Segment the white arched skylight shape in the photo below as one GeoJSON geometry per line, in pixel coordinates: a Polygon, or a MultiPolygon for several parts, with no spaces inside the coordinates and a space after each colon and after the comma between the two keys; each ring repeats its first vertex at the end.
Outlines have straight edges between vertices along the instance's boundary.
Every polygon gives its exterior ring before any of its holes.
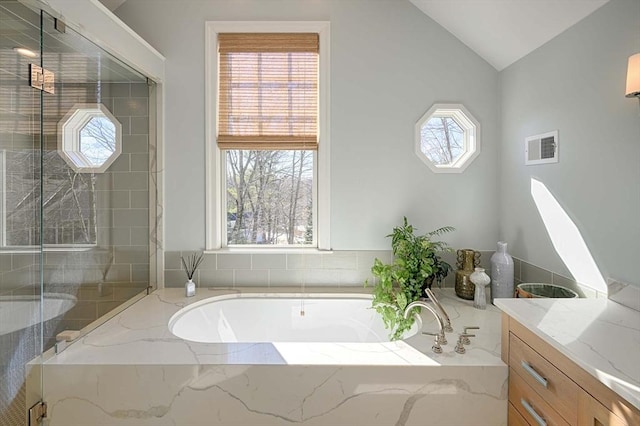
{"type": "Polygon", "coordinates": [[[101,104],[76,104],[58,124],[58,152],[74,171],[82,173],[102,173],[109,167],[122,152],[122,126],[106,107],[101,104]]]}

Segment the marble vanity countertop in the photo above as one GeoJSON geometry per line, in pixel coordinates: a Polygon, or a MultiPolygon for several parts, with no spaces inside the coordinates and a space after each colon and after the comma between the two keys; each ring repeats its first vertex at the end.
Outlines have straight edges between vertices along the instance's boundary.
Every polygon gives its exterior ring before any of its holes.
{"type": "Polygon", "coordinates": [[[636,407],[640,409],[640,312],[634,310],[607,299],[553,299],[534,298],[530,299],[496,299],[495,304],[507,314],[519,322],[545,341],[636,407]]]}
{"type": "MultiPolygon", "coordinates": [[[[500,330],[501,312],[489,304],[486,310],[473,309],[472,302],[457,298],[452,289],[434,290],[448,312],[455,332],[447,334],[449,343],[443,347],[443,354],[436,354],[431,351],[433,337],[419,334],[402,341],[379,343],[196,343],[177,338],[168,329],[169,319],[182,308],[206,298],[222,295],[245,293],[291,293],[303,296],[298,288],[256,288],[239,289],[211,288],[200,288],[195,297],[184,298],[184,290],[179,288],[161,289],[141,299],[88,334],[69,345],[64,351],[45,360],[47,365],[206,365],[219,364],[284,365],[386,365],[505,366],[500,359],[500,330]],[[464,326],[481,326],[464,355],[453,352],[457,338],[464,326]]],[[[369,293],[371,289],[356,287],[307,287],[303,294],[320,293],[369,293]]],[[[435,330],[435,321],[424,314],[424,329],[435,330]]]]}

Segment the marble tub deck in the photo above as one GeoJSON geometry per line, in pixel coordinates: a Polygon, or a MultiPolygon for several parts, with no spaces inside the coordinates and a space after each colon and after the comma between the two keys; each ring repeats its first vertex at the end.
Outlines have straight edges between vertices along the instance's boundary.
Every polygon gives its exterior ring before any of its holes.
{"type": "MultiPolygon", "coordinates": [[[[49,406],[50,425],[280,425],[293,424],[316,425],[506,425],[508,368],[500,359],[500,311],[489,305],[485,311],[473,309],[472,303],[456,298],[452,289],[436,290],[437,294],[450,315],[455,332],[447,335],[449,342],[440,354],[431,353],[432,338],[418,334],[404,341],[379,343],[193,343],[174,337],[166,327],[172,315],[183,307],[200,300],[218,295],[238,293],[237,289],[198,289],[197,297],[186,299],[182,289],[161,289],[142,299],[43,364],[42,369],[34,368],[27,383],[36,384],[44,374],[44,397],[49,406]],[[469,325],[481,326],[464,356],[453,351],[458,334],[469,325]]],[[[362,293],[368,289],[315,287],[306,289],[305,293],[362,293]]],[[[241,293],[291,293],[291,288],[243,288],[241,293]]],[[[435,330],[435,321],[423,313],[424,330],[435,330]]]]}

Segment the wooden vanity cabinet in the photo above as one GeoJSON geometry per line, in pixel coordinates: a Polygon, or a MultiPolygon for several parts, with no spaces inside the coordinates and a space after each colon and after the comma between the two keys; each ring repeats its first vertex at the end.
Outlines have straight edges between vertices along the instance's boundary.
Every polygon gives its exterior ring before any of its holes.
{"type": "MultiPolygon", "coordinates": [[[[578,424],[586,426],[633,426],[628,424],[617,416],[584,390],[578,395],[578,424]]],[[[640,424],[640,423],[633,423],[636,425],[640,424]]]]}
{"type": "Polygon", "coordinates": [[[533,425],[564,426],[568,425],[587,426],[640,426],[640,411],[618,395],[516,320],[503,313],[502,318],[502,360],[509,365],[509,397],[508,422],[509,426],[533,425]]]}

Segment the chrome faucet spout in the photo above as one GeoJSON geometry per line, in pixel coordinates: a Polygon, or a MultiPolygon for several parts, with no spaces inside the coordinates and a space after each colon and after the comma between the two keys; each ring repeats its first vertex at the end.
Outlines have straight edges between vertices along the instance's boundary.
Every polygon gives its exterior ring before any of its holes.
{"type": "Polygon", "coordinates": [[[432,350],[437,353],[442,353],[441,344],[446,344],[446,342],[444,330],[445,326],[443,320],[436,310],[432,307],[425,301],[421,300],[417,300],[409,304],[405,309],[404,314],[404,319],[408,318],[412,310],[416,307],[421,307],[426,309],[433,314],[437,321],[439,329],[437,334],[435,333],[429,333],[423,332],[423,334],[431,334],[436,336],[434,345],[432,346],[432,350]]]}
{"type": "Polygon", "coordinates": [[[447,332],[454,332],[452,327],[450,318],[442,305],[436,297],[432,290],[426,287],[425,292],[428,298],[432,300],[437,307],[441,314],[445,322],[444,331],[447,332]]]}

